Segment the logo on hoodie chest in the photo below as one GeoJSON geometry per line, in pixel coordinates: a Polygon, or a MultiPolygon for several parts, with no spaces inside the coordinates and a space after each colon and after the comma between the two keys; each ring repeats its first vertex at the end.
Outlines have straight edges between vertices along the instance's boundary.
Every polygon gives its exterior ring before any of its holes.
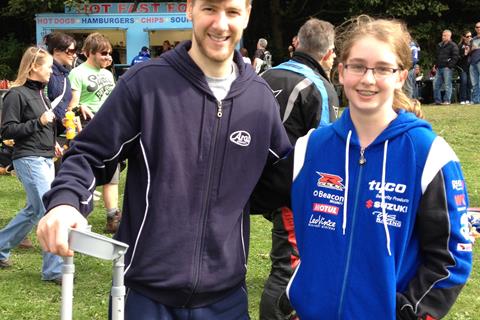
{"type": "Polygon", "coordinates": [[[233,132],[230,136],[230,141],[240,146],[245,147],[249,146],[249,145],[251,141],[251,137],[250,135],[247,131],[241,130],[233,132]]]}
{"type": "Polygon", "coordinates": [[[332,231],[336,229],[339,211],[344,202],[344,191],[343,178],[337,175],[328,173],[321,172],[317,172],[315,185],[312,195],[311,213],[309,218],[307,224],[310,227],[332,231]]]}
{"type": "Polygon", "coordinates": [[[383,224],[385,219],[386,224],[391,227],[400,228],[402,227],[402,220],[404,220],[403,216],[409,212],[410,200],[404,196],[407,190],[407,185],[399,183],[386,182],[382,189],[382,183],[374,180],[368,182],[368,190],[373,193],[371,194],[371,198],[365,201],[365,207],[370,214],[375,218],[375,222],[379,224],[383,224]]]}

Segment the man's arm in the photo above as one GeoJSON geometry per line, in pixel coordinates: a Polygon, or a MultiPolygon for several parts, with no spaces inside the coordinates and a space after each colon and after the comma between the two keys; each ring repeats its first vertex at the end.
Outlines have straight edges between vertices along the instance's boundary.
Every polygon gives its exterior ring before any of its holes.
{"type": "Polygon", "coordinates": [[[70,254],[66,242],[67,228],[86,224],[82,217],[87,215],[93,208],[93,192],[96,186],[107,183],[111,178],[117,167],[118,162],[126,158],[131,146],[137,142],[139,136],[138,119],[140,114],[137,99],[133,97],[124,81],[119,81],[118,85],[111,94],[95,117],[83,131],[73,140],[71,145],[64,157],[61,169],[52,184],[52,188],[45,194],[43,198],[47,213],[40,224],[37,232],[43,247],[47,250],[63,255],[70,254]]]}

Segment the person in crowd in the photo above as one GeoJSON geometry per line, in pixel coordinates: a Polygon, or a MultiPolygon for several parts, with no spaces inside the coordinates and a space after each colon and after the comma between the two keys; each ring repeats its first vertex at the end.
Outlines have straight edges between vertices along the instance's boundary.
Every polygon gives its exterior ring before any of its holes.
{"type": "Polygon", "coordinates": [[[172,49],[172,45],[170,44],[169,40],[164,40],[166,41],[163,41],[161,54],[165,53],[170,50],[172,49]]]}
{"type": "Polygon", "coordinates": [[[115,238],[130,245],[125,257],[125,283],[128,288],[125,310],[125,319],[177,319],[188,315],[188,319],[249,319],[245,279],[248,250],[249,224],[248,199],[265,166],[274,162],[291,150],[291,146],[280,119],[277,103],[268,85],[254,73],[253,68],[244,64],[240,54],[235,48],[247,26],[251,8],[250,0],[186,0],[186,18],[192,21],[192,40],[183,42],[157,59],[136,65],[121,77],[112,93],[92,121],[77,137],[64,157],[64,163],[49,192],[44,198],[48,212],[37,228],[38,239],[46,250],[63,255],[73,255],[68,247],[66,230],[70,227],[81,228],[87,224],[85,217],[92,208],[91,196],[95,185],[108,182],[120,160],[129,158],[122,221],[115,238]],[[168,79],[168,81],[152,81],[152,79],[168,79]]]}
{"type": "MultiPolygon", "coordinates": [[[[328,22],[313,18],[306,21],[298,32],[298,43],[292,59],[264,72],[262,76],[270,86],[280,106],[280,115],[292,145],[301,137],[308,133],[309,129],[328,125],[334,121],[338,116],[339,101],[334,87],[329,78],[329,73],[333,66],[335,57],[334,44],[335,31],[333,25],[328,22]]],[[[270,274],[265,284],[260,303],[260,319],[267,320],[285,320],[285,315],[278,305],[278,301],[283,294],[290,278],[299,262],[293,226],[293,216],[290,208],[283,207],[263,214],[272,224],[272,245],[270,256],[272,263],[270,274]]]]}
{"type": "Polygon", "coordinates": [[[444,30],[442,33],[442,41],[437,45],[436,60],[434,68],[436,72],[433,87],[435,104],[441,104],[448,105],[451,103],[452,89],[452,74],[459,58],[458,47],[451,39],[453,33],[449,30],[444,30]],[[442,98],[442,95],[443,85],[445,89],[445,92],[442,98]]]}
{"type": "Polygon", "coordinates": [[[295,50],[298,45],[298,37],[296,34],[292,39],[291,45],[289,45],[288,49],[290,59],[292,57],[295,50]]]}
{"type": "Polygon", "coordinates": [[[254,54],[253,61],[252,65],[256,73],[259,74],[261,73],[270,67],[271,67],[271,56],[270,52],[266,49],[268,45],[268,41],[264,38],[260,38],[257,43],[257,48],[254,54]],[[267,65],[270,63],[270,66],[267,65]]]}
{"type": "MultiPolygon", "coordinates": [[[[80,117],[83,129],[92,120],[110,94],[115,85],[114,76],[106,68],[110,66],[112,62],[111,56],[112,48],[108,39],[99,33],[92,33],[85,39],[82,51],[86,54],[87,58],[85,62],[71,71],[69,77],[72,89],[72,98],[69,107],[72,110],[76,110],[80,117]]],[[[116,169],[110,181],[103,182],[103,199],[106,212],[106,222],[105,231],[109,233],[115,233],[121,220],[121,212],[118,208],[118,186],[120,174],[119,168],[116,169]]],[[[108,134],[102,138],[105,143],[109,143],[110,139],[108,134]]]]}
{"type": "MultiPolygon", "coordinates": [[[[394,20],[376,20],[363,15],[350,22],[340,36],[339,79],[350,105],[332,125],[312,130],[305,136],[297,140],[293,154],[293,181],[291,187],[291,199],[298,250],[301,261],[287,287],[287,295],[299,318],[305,320],[325,318],[354,319],[367,314],[369,319],[440,319],[447,314],[468,278],[472,267],[472,245],[468,230],[468,194],[458,158],[447,143],[433,132],[429,123],[421,119],[422,113],[418,104],[407,98],[401,89],[411,66],[410,38],[405,24],[394,20]]],[[[286,182],[284,190],[272,200],[284,198],[290,193],[286,182]]]]}
{"type": "Polygon", "coordinates": [[[458,45],[459,49],[459,59],[457,65],[459,69],[460,87],[460,104],[469,104],[471,100],[471,84],[469,70],[470,64],[469,59],[470,48],[472,37],[472,33],[467,30],[463,32],[461,40],[458,45]]]}
{"type": "Polygon", "coordinates": [[[132,66],[138,63],[148,61],[151,59],[150,55],[150,51],[148,47],[144,46],[141,49],[141,50],[138,55],[133,58],[131,64],[132,66]]]}
{"type": "Polygon", "coordinates": [[[480,21],[475,24],[475,28],[476,34],[473,38],[471,42],[470,51],[470,65],[469,69],[472,89],[472,97],[471,99],[474,104],[480,104],[480,44],[480,21]]]}
{"type": "Polygon", "coordinates": [[[416,81],[417,74],[415,69],[419,62],[420,52],[420,47],[415,40],[412,39],[409,45],[411,51],[412,61],[412,67],[409,71],[408,76],[405,82],[403,89],[407,97],[414,99],[418,99],[418,87],[416,81]]]}
{"type": "Polygon", "coordinates": [[[241,49],[240,47],[240,52],[242,56],[242,58],[244,62],[244,63],[252,65],[251,64],[251,59],[249,58],[248,51],[246,48],[242,47],[241,49]]]}
{"type": "MultiPolygon", "coordinates": [[[[11,250],[21,242],[44,215],[45,209],[42,200],[43,195],[49,190],[54,177],[54,170],[53,157],[61,154],[60,147],[55,140],[55,116],[50,103],[44,92],[52,72],[53,58],[46,50],[36,47],[28,47],[22,57],[16,78],[11,88],[4,96],[0,134],[3,139],[15,139],[12,157],[17,177],[22,184],[26,193],[26,205],[0,232],[0,268],[6,268],[11,267],[13,263],[9,258],[11,250]]],[[[43,251],[42,280],[49,281],[61,284],[61,270],[63,262],[62,257],[43,251]]]]}
{"type": "MultiPolygon", "coordinates": [[[[72,97],[71,85],[68,76],[76,55],[76,42],[74,38],[64,33],[58,32],[54,32],[49,34],[45,37],[45,41],[48,51],[53,57],[52,75],[50,77],[47,87],[47,97],[49,98],[55,117],[57,128],[57,141],[62,146],[66,144],[66,139],[63,133],[65,129],[63,125],[63,121],[72,97]]],[[[55,168],[57,172],[62,158],[58,158],[55,162],[55,168]]]]}

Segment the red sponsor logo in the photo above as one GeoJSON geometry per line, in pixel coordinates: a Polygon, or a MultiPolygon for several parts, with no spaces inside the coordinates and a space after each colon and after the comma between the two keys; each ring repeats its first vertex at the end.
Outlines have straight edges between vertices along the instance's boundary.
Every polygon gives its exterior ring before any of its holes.
{"type": "Polygon", "coordinates": [[[337,215],[339,211],[339,207],[331,205],[324,204],[318,203],[313,203],[313,211],[318,212],[326,213],[328,214],[337,215]]]}
{"type": "Polygon", "coordinates": [[[466,205],[465,196],[464,194],[459,194],[461,195],[456,195],[454,196],[456,204],[458,205],[456,206],[464,206],[466,205]]]}
{"type": "Polygon", "coordinates": [[[317,172],[317,173],[320,177],[317,182],[317,186],[322,187],[339,190],[344,190],[344,185],[341,183],[343,180],[340,176],[326,173],[317,172]]]}
{"type": "Polygon", "coordinates": [[[372,207],[374,203],[371,199],[370,199],[366,201],[366,208],[372,208],[372,207]]]}

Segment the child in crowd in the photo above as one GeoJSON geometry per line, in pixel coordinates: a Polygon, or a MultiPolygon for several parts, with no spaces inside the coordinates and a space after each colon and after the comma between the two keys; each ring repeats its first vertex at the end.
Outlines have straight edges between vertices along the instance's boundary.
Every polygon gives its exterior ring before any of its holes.
{"type": "Polygon", "coordinates": [[[413,104],[401,90],[411,66],[410,37],[404,24],[393,20],[375,20],[367,16],[360,16],[349,25],[341,37],[341,41],[338,71],[349,105],[337,122],[329,126],[310,131],[306,136],[298,140],[295,148],[292,193],[295,230],[301,262],[287,288],[287,294],[300,319],[436,319],[445,316],[453,304],[470,274],[472,262],[472,247],[468,227],[468,201],[466,187],[458,158],[446,142],[432,131],[430,124],[423,120],[418,104],[413,104]]]}

